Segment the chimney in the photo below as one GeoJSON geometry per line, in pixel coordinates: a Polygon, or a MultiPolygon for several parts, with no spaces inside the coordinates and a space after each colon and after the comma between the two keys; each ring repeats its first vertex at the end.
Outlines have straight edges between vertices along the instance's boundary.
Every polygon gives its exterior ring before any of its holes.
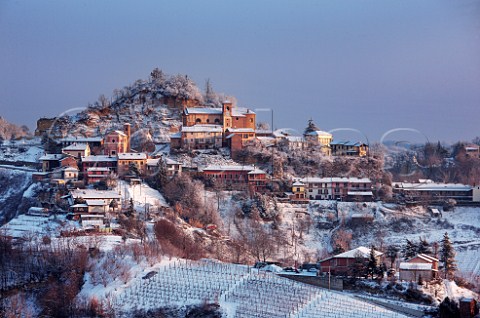
{"type": "Polygon", "coordinates": [[[126,135],[127,136],[126,151],[128,154],[131,151],[130,146],[131,127],[132,126],[128,123],[125,123],[124,126],[124,132],[126,135]]]}

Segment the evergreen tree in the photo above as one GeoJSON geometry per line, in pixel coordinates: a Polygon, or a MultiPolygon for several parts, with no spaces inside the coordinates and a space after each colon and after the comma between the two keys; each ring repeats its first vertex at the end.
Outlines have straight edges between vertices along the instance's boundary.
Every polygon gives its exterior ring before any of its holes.
{"type": "Polygon", "coordinates": [[[403,250],[404,260],[414,257],[417,253],[418,248],[416,244],[411,241],[407,239],[406,240],[406,245],[403,250]]]}
{"type": "Polygon", "coordinates": [[[216,94],[213,89],[210,79],[207,79],[205,85],[205,100],[206,104],[216,105],[218,101],[217,95],[216,94]]]}
{"type": "Polygon", "coordinates": [[[378,273],[378,264],[374,247],[373,245],[371,246],[369,258],[367,266],[367,274],[373,278],[374,275],[378,273]]]}
{"type": "Polygon", "coordinates": [[[444,277],[446,280],[447,276],[453,276],[457,268],[455,258],[455,252],[452,245],[447,232],[444,235],[440,245],[441,245],[440,254],[440,260],[443,264],[445,276],[444,277]]]}
{"type": "Polygon", "coordinates": [[[428,242],[425,237],[419,239],[418,250],[417,250],[419,254],[426,254],[431,255],[432,253],[431,245],[428,242]]]}
{"type": "Polygon", "coordinates": [[[134,202],[132,198],[129,200],[129,204],[127,209],[125,213],[125,214],[127,217],[131,217],[133,216],[135,211],[134,206],[134,202]]]}
{"type": "Polygon", "coordinates": [[[387,249],[386,256],[390,261],[391,262],[391,266],[389,267],[393,268],[394,263],[397,258],[399,250],[399,248],[393,245],[389,245],[387,249]]]}

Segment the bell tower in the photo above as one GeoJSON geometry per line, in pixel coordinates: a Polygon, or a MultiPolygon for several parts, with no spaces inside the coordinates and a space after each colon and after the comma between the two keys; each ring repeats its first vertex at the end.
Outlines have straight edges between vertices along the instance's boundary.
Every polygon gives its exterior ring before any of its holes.
{"type": "Polygon", "coordinates": [[[232,111],[233,105],[231,101],[230,101],[227,100],[222,103],[223,107],[222,114],[223,112],[223,131],[226,131],[227,129],[232,127],[232,111]]]}

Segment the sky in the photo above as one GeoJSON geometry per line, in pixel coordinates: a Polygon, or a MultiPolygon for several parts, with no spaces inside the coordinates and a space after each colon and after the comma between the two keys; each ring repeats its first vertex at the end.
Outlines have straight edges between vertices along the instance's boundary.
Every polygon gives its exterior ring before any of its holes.
{"type": "MultiPolygon", "coordinates": [[[[202,90],[208,77],[215,91],[236,96],[239,105],[255,109],[273,109],[274,128],[290,127],[302,132],[311,117],[321,130],[334,130],[334,139],[343,138],[374,141],[415,138],[446,141],[469,140],[480,135],[478,120],[480,113],[480,0],[344,0],[340,1],[304,0],[295,1],[277,0],[128,1],[116,0],[41,1],[35,0],[15,1],[0,0],[0,115],[11,122],[34,128],[37,118],[55,116],[71,108],[83,107],[97,99],[100,94],[111,96],[114,89],[123,87],[139,79],[147,79],[152,69],[158,67],[170,74],[188,74],[202,90]]],[[[258,111],[258,119],[270,121],[271,112],[258,111]]]]}

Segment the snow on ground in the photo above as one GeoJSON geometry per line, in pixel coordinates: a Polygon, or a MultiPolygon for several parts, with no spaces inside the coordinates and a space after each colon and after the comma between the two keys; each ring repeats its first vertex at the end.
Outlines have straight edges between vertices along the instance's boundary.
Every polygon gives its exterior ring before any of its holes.
{"type": "MultiPolygon", "coordinates": [[[[126,280],[119,277],[113,280],[103,280],[100,276],[96,279],[89,273],[79,298],[108,298],[119,310],[118,317],[128,317],[131,309],[151,309],[192,304],[199,305],[205,302],[218,302],[226,317],[297,317],[310,318],[322,316],[335,317],[405,317],[402,315],[372,304],[356,299],[345,294],[328,291],[279,277],[272,273],[258,271],[246,266],[221,263],[216,261],[204,260],[198,262],[181,260],[164,260],[152,266],[128,261],[130,278],[126,280]]],[[[100,259],[97,264],[103,264],[100,259]]]]}
{"type": "Polygon", "coordinates": [[[41,146],[37,145],[33,145],[23,144],[20,143],[13,146],[2,146],[0,149],[0,161],[21,162],[29,162],[33,163],[37,162],[39,157],[43,155],[45,150],[41,146]]]}
{"type": "Polygon", "coordinates": [[[144,183],[137,185],[131,185],[125,181],[119,181],[118,188],[123,194],[125,199],[128,200],[133,199],[135,206],[136,210],[140,212],[145,211],[145,205],[151,206],[156,206],[169,207],[165,199],[160,192],[150,187],[144,183]]]}
{"type": "Polygon", "coordinates": [[[64,226],[65,218],[64,216],[58,216],[56,217],[52,216],[48,217],[24,215],[20,215],[1,226],[0,230],[6,234],[15,238],[35,237],[40,238],[45,235],[50,237],[59,235],[60,231],[64,226]]]}

